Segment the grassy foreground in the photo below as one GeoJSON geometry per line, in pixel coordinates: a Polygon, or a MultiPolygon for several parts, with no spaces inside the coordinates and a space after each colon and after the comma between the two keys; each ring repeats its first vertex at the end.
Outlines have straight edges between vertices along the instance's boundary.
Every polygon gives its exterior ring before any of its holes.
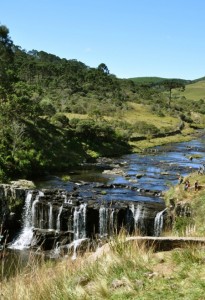
{"type": "Polygon", "coordinates": [[[88,254],[83,258],[79,258],[74,261],[68,258],[54,266],[44,265],[40,268],[34,266],[30,267],[30,271],[19,275],[7,282],[1,283],[1,299],[29,300],[45,300],[70,299],[74,300],[91,299],[163,299],[204,299],[205,277],[204,259],[205,249],[198,249],[193,247],[189,247],[185,249],[177,249],[167,252],[162,252],[156,253],[151,249],[146,249],[142,243],[140,246],[135,242],[129,243],[125,243],[125,236],[123,235],[103,247],[104,252],[92,254],[88,254]]]}
{"type": "MultiPolygon", "coordinates": [[[[112,239],[111,241],[100,248],[94,253],[87,252],[73,261],[69,256],[55,265],[51,262],[43,264],[41,267],[35,264],[31,261],[23,272],[14,277],[0,283],[0,300],[7,300],[13,299],[18,300],[59,300],[57,299],[88,300],[113,299],[113,300],[136,299],[144,300],[147,299],[178,299],[195,300],[204,299],[205,280],[205,248],[202,246],[193,246],[189,245],[185,248],[177,248],[171,251],[161,252],[156,252],[151,248],[147,249],[145,244],[135,241],[129,242],[125,242],[126,236],[123,231],[119,236],[112,239]]],[[[184,184],[179,184],[169,189],[165,196],[168,205],[170,199],[174,199],[176,203],[189,203],[192,209],[191,217],[187,218],[183,217],[176,218],[173,228],[173,232],[167,232],[166,234],[185,236],[204,236],[205,228],[204,220],[205,210],[205,175],[200,175],[192,172],[189,176],[191,186],[188,191],[184,191],[184,184]],[[194,183],[198,179],[200,188],[195,192],[194,183]]]]}

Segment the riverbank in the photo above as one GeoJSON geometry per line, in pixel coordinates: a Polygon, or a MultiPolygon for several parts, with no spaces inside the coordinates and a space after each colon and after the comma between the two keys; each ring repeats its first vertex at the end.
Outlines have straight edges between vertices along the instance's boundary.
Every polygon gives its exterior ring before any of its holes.
{"type": "Polygon", "coordinates": [[[203,134],[202,132],[204,132],[204,129],[199,129],[187,128],[183,130],[182,130],[180,134],[178,133],[173,135],[169,135],[162,137],[152,137],[138,141],[130,141],[130,144],[132,148],[132,151],[137,153],[141,153],[152,147],[160,146],[172,143],[184,142],[192,140],[195,137],[197,137],[203,134]]]}
{"type": "Polygon", "coordinates": [[[189,205],[191,212],[189,217],[184,217],[180,216],[176,217],[173,224],[172,233],[173,235],[188,236],[192,236],[203,237],[205,233],[204,215],[205,213],[205,174],[202,175],[197,172],[195,172],[188,174],[190,175],[184,178],[182,183],[172,187],[166,192],[164,196],[167,206],[170,206],[170,201],[175,203],[176,206],[184,206],[189,205]],[[185,180],[189,180],[191,186],[185,191],[185,180]],[[195,189],[195,185],[196,181],[199,187],[195,189]]]}

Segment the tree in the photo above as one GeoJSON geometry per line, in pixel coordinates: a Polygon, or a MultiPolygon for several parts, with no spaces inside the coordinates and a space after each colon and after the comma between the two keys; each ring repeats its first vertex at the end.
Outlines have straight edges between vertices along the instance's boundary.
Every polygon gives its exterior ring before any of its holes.
{"type": "Polygon", "coordinates": [[[5,68],[5,63],[12,62],[13,62],[13,60],[14,54],[12,49],[13,43],[9,36],[9,30],[6,26],[2,25],[1,27],[0,25],[0,61],[2,65],[3,63],[5,68]]]}
{"type": "Polygon", "coordinates": [[[107,66],[105,65],[107,64],[102,63],[98,66],[98,70],[99,70],[106,74],[109,74],[109,70],[107,66]]]}
{"type": "Polygon", "coordinates": [[[9,36],[9,31],[7,27],[1,24],[0,29],[0,67],[1,65],[0,72],[0,100],[5,100],[6,98],[7,92],[11,90],[12,82],[14,81],[15,75],[14,77],[14,72],[11,67],[13,63],[14,57],[13,48],[13,43],[9,36]]]}
{"type": "Polygon", "coordinates": [[[168,104],[170,108],[172,97],[172,90],[174,89],[178,89],[182,91],[186,90],[185,89],[185,85],[183,81],[179,79],[167,79],[163,81],[162,80],[161,84],[165,89],[169,91],[169,100],[168,104]]]}

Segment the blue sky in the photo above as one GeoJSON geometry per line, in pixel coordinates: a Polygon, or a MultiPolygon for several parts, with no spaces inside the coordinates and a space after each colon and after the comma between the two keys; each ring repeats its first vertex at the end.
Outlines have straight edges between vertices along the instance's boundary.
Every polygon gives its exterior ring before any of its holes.
{"type": "Polygon", "coordinates": [[[67,59],[76,59],[91,67],[96,67],[101,63],[105,63],[112,74],[120,78],[125,78],[147,76],[154,76],[170,78],[196,79],[205,76],[205,40],[204,36],[205,26],[205,0],[199,0],[34,0],[1,0],[0,5],[0,25],[6,25],[9,29],[11,38],[15,44],[28,51],[33,49],[45,51],[67,59]]]}

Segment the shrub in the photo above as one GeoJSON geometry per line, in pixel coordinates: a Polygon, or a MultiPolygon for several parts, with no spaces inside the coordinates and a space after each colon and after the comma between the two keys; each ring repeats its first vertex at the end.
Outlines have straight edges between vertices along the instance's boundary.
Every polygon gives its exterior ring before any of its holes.
{"type": "Polygon", "coordinates": [[[52,117],[51,122],[57,126],[60,127],[64,128],[69,126],[69,120],[65,115],[58,113],[56,114],[52,117]]]}
{"type": "Polygon", "coordinates": [[[156,134],[160,132],[160,131],[155,125],[146,123],[145,121],[137,121],[139,122],[135,122],[133,126],[133,129],[142,134],[156,134]]]}

